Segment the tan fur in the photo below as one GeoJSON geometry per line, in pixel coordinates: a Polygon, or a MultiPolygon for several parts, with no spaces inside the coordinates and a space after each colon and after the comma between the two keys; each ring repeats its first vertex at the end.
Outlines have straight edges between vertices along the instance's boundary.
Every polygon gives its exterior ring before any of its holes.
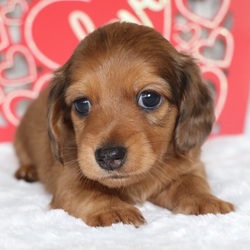
{"type": "Polygon", "coordinates": [[[213,104],[206,87],[201,80],[198,68],[191,57],[177,52],[159,33],[148,27],[125,23],[115,23],[103,27],[93,32],[81,42],[67,63],[56,72],[50,87],[40,94],[39,98],[30,105],[17,130],[15,144],[21,167],[16,173],[16,177],[30,181],[41,180],[53,195],[52,208],[60,208],[72,215],[82,219],[90,226],[107,226],[117,222],[130,223],[140,227],[145,221],[139,210],[132,205],[148,201],[178,213],[190,214],[227,213],[233,210],[233,205],[218,199],[211,194],[200,157],[200,148],[211,130],[214,119],[213,104]],[[121,168],[111,171],[103,170],[95,160],[95,151],[103,145],[121,145],[127,149],[126,159],[121,168]],[[144,110],[137,104],[138,96],[143,90],[155,91],[163,97],[161,105],[153,111],[144,110]],[[92,105],[90,113],[85,117],[81,117],[75,110],[73,102],[82,97],[89,97],[92,105]]]}

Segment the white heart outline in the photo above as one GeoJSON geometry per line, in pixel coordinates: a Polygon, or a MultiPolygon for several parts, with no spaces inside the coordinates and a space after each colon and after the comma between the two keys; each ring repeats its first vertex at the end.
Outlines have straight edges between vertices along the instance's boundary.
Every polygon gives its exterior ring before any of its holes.
{"type": "Polygon", "coordinates": [[[9,39],[7,31],[4,25],[2,17],[0,15],[0,38],[1,36],[0,45],[0,52],[9,46],[9,39]]]}
{"type": "Polygon", "coordinates": [[[232,34],[226,29],[220,27],[212,31],[208,38],[200,40],[197,42],[197,46],[195,48],[195,55],[198,59],[207,64],[211,66],[215,66],[225,68],[229,67],[231,63],[233,57],[234,49],[234,40],[232,34]],[[212,47],[216,40],[216,39],[221,36],[225,41],[225,54],[223,59],[221,60],[208,58],[202,55],[200,51],[201,46],[202,47],[212,47]]]}
{"type": "Polygon", "coordinates": [[[22,85],[35,81],[37,77],[36,63],[31,53],[28,49],[28,48],[22,45],[18,44],[11,46],[7,51],[5,55],[5,61],[1,62],[0,65],[0,85],[6,86],[11,84],[15,84],[19,86],[22,85]],[[21,53],[27,61],[28,67],[29,72],[27,76],[19,78],[20,77],[13,79],[7,79],[2,76],[2,71],[3,71],[9,68],[13,65],[13,61],[14,55],[17,53],[21,53]],[[19,82],[24,82],[22,83],[19,82]]]}
{"type": "Polygon", "coordinates": [[[207,73],[205,72],[209,73],[209,72],[215,75],[219,81],[219,84],[220,90],[217,103],[215,103],[215,112],[216,120],[218,120],[222,112],[226,102],[228,94],[228,82],[227,78],[223,72],[222,71],[222,70],[216,67],[210,66],[200,66],[202,74],[207,73]]]}
{"type": "Polygon", "coordinates": [[[21,119],[18,119],[12,111],[11,104],[14,99],[20,97],[24,99],[27,98],[31,100],[33,100],[37,98],[43,87],[51,78],[52,77],[52,73],[48,73],[44,75],[43,75],[38,79],[34,85],[33,89],[28,89],[30,90],[23,89],[10,92],[12,93],[7,94],[4,100],[2,107],[3,113],[7,121],[11,123],[12,125],[16,126],[19,124],[20,120],[21,119]]]}
{"type": "Polygon", "coordinates": [[[179,47],[186,50],[190,50],[197,41],[199,41],[199,39],[201,35],[201,27],[198,25],[194,23],[189,23],[187,24],[176,24],[175,29],[178,32],[173,34],[173,38],[178,45],[180,45],[177,47],[179,47]],[[194,30],[194,34],[190,40],[186,41],[186,40],[181,38],[180,33],[181,32],[193,32],[190,30],[194,30]]]}
{"type": "Polygon", "coordinates": [[[172,19],[172,13],[171,0],[167,0],[165,5],[164,12],[163,29],[163,35],[166,39],[170,40],[171,36],[172,19]]]}
{"type": "Polygon", "coordinates": [[[2,16],[5,24],[9,26],[16,25],[22,25],[23,21],[23,18],[8,18],[7,15],[9,12],[15,10],[16,5],[20,5],[22,10],[22,14],[24,14],[28,11],[29,7],[29,6],[26,0],[9,0],[7,5],[2,8],[1,13],[2,16]]]}
{"type": "Polygon", "coordinates": [[[16,91],[12,92],[6,96],[5,101],[2,106],[2,109],[5,116],[8,122],[10,122],[12,125],[17,126],[19,123],[19,121],[13,113],[11,107],[12,100],[18,97],[22,97],[22,99],[23,99],[27,98],[32,100],[38,97],[38,93],[34,92],[33,92],[30,90],[21,89],[21,90],[16,91]]]}
{"type": "Polygon", "coordinates": [[[176,6],[183,16],[195,22],[195,23],[199,23],[202,26],[212,29],[218,26],[224,18],[229,8],[230,4],[230,0],[223,0],[222,4],[221,4],[220,8],[216,14],[213,18],[213,20],[208,20],[210,19],[205,18],[193,13],[192,11],[188,9],[186,5],[184,4],[183,0],[176,0],[176,6]]]}

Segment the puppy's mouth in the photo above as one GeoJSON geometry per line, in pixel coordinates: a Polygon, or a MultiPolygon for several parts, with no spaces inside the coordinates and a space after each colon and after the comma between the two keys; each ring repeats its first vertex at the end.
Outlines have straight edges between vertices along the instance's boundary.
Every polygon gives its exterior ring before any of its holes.
{"type": "Polygon", "coordinates": [[[114,174],[116,175],[112,175],[107,178],[117,180],[129,179],[131,177],[128,175],[120,175],[114,174]]]}
{"type": "Polygon", "coordinates": [[[118,187],[130,185],[130,184],[135,183],[140,179],[137,175],[125,174],[110,173],[110,175],[107,175],[101,179],[98,180],[105,185],[109,186],[110,187],[118,187]]]}

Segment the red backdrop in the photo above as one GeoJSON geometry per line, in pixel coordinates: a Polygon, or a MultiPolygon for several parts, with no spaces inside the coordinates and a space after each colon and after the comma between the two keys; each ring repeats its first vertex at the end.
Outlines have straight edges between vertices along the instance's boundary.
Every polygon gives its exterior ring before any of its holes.
{"type": "Polygon", "coordinates": [[[213,1],[209,0],[200,1],[198,7],[194,5],[192,0],[108,0],[104,1],[100,0],[45,0],[41,1],[33,0],[30,4],[25,0],[9,0],[0,7],[0,141],[12,141],[15,129],[25,108],[25,102],[37,97],[40,90],[48,84],[52,71],[62,64],[67,60],[78,43],[84,36],[99,26],[114,21],[130,21],[154,27],[175,45],[177,49],[191,54],[198,59],[201,69],[204,82],[210,86],[213,91],[216,104],[216,112],[217,120],[213,131],[214,135],[243,133],[248,98],[250,54],[249,46],[250,42],[250,20],[249,15],[250,1],[221,0],[219,5],[210,7],[210,11],[206,11],[207,6],[213,1]],[[19,60],[25,69],[20,71],[19,60]]]}

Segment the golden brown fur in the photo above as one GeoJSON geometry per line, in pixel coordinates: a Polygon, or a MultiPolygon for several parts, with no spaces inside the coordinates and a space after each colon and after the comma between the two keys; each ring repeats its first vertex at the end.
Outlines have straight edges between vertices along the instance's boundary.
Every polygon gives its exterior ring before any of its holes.
{"type": "Polygon", "coordinates": [[[56,72],[50,88],[45,90],[31,105],[22,120],[16,134],[15,147],[20,160],[20,168],[16,173],[16,177],[30,181],[41,180],[53,195],[52,208],[60,208],[72,215],[82,219],[90,226],[107,226],[117,222],[130,223],[140,227],[145,221],[139,210],[132,205],[148,200],[177,213],[191,214],[226,213],[233,211],[233,206],[229,203],[219,200],[211,194],[200,158],[200,147],[209,134],[214,120],[213,104],[206,87],[201,80],[198,69],[192,58],[178,52],[158,33],[151,28],[127,23],[115,23],[99,28],[88,36],[80,43],[67,63],[56,72]],[[144,91],[158,94],[161,99],[160,105],[152,109],[146,109],[139,106],[139,99],[144,91]],[[76,110],[75,101],[87,97],[91,103],[91,111],[82,117],[76,110]],[[103,155],[111,157],[110,148],[117,150],[118,146],[126,150],[126,154],[117,159],[103,161],[105,169],[97,162],[104,160],[103,155]],[[111,169],[114,165],[120,168],[111,169]]]}

